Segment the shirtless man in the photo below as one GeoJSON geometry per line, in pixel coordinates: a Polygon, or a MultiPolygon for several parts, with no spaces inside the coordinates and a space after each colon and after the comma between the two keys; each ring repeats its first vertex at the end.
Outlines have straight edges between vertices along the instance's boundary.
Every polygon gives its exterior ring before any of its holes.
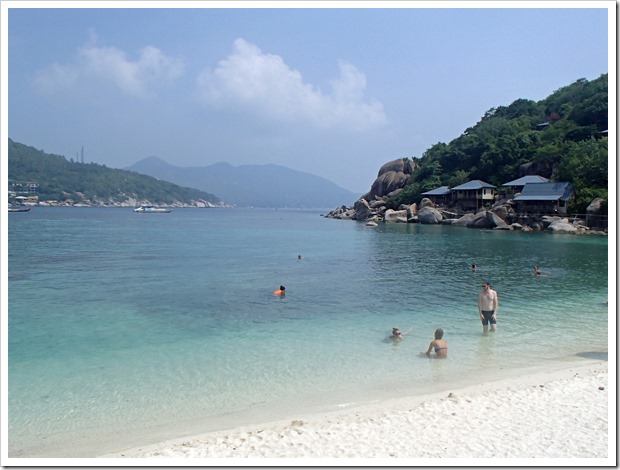
{"type": "Polygon", "coordinates": [[[491,326],[490,332],[494,332],[496,329],[496,325],[498,305],[498,299],[497,292],[491,288],[490,284],[486,279],[483,283],[483,288],[479,295],[478,304],[479,315],[483,326],[483,333],[488,333],[488,325],[490,322],[491,326]]]}

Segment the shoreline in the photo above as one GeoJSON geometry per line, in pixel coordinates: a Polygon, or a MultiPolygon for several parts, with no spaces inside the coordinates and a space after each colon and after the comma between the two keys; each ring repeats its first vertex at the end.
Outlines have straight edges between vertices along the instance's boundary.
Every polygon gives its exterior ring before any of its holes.
{"type": "Polygon", "coordinates": [[[615,426],[608,423],[609,415],[609,391],[615,392],[615,380],[608,380],[608,362],[597,360],[586,363],[573,362],[555,370],[536,372],[425,395],[395,398],[336,411],[296,416],[283,420],[254,424],[173,439],[103,455],[98,459],[109,459],[113,465],[121,464],[136,465],[136,459],[154,460],[156,465],[169,464],[177,458],[180,464],[206,459],[210,466],[223,458],[228,466],[237,459],[246,466],[249,459],[258,459],[258,464],[263,465],[273,458],[280,466],[287,458],[299,466],[299,459],[329,459],[341,464],[361,459],[389,459],[394,464],[402,465],[402,459],[415,460],[490,458],[513,459],[552,458],[554,463],[563,458],[574,460],[582,457],[589,464],[615,456],[615,449],[609,449],[610,431],[615,434],[615,426]]]}

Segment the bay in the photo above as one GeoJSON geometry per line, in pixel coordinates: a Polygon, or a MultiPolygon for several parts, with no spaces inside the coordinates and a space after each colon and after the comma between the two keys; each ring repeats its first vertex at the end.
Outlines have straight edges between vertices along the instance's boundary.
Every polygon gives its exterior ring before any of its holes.
{"type": "Polygon", "coordinates": [[[234,209],[177,209],[169,214],[134,214],[130,209],[36,208],[28,213],[8,215],[8,389],[9,457],[93,456],[159,440],[315,411],[333,410],[402,395],[426,393],[501,378],[529,368],[554,368],[578,359],[605,358],[608,348],[608,241],[606,237],[496,231],[411,224],[382,224],[377,227],[320,217],[321,211],[234,209]],[[477,297],[483,279],[488,279],[499,294],[498,332],[483,336],[477,310],[477,297]],[[440,326],[449,345],[449,358],[442,362],[419,356],[440,326]],[[408,333],[399,345],[386,340],[393,325],[408,333]],[[287,294],[281,298],[272,294],[283,283],[287,294]],[[544,273],[540,278],[532,274],[534,264],[544,273]]]}

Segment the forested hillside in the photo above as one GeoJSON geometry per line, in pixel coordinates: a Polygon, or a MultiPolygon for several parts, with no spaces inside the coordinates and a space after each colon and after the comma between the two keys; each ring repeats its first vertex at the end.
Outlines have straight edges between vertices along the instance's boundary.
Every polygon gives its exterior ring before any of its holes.
{"type": "Polygon", "coordinates": [[[214,195],[191,188],[186,188],[148,176],[128,171],[108,168],[104,165],[71,161],[60,155],[52,155],[9,139],[8,154],[8,179],[21,182],[33,181],[39,184],[37,193],[40,200],[51,200],[62,201],[70,199],[76,202],[107,202],[111,201],[122,202],[130,198],[149,201],[155,204],[189,203],[199,199],[215,204],[221,203],[219,199],[214,195]]]}
{"type": "Polygon", "coordinates": [[[596,197],[607,199],[608,181],[608,74],[591,81],[581,79],[568,86],[561,88],[545,99],[537,102],[521,98],[508,106],[502,106],[489,110],[476,125],[465,130],[462,135],[447,143],[438,143],[430,148],[420,157],[413,158],[419,167],[410,180],[405,190],[388,202],[394,209],[401,203],[420,202],[421,193],[444,185],[453,187],[474,179],[479,179],[500,187],[504,184],[526,174],[537,174],[558,181],[569,181],[575,186],[576,197],[571,211],[583,212],[588,204],[596,197]]]}

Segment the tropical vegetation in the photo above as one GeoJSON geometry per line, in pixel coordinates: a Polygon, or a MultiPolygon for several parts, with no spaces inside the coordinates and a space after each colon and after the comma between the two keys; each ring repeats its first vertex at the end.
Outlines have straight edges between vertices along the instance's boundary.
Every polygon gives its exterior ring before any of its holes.
{"type": "Polygon", "coordinates": [[[63,156],[45,153],[45,152],[9,139],[8,152],[8,180],[18,182],[34,182],[38,183],[37,194],[40,200],[71,201],[75,203],[86,202],[123,202],[131,198],[138,200],[146,200],[154,204],[163,205],[178,203],[190,203],[197,200],[203,200],[217,205],[221,201],[214,195],[195,189],[183,187],[145,175],[129,171],[114,169],[94,163],[82,163],[67,159],[63,156]]]}
{"type": "Polygon", "coordinates": [[[581,79],[552,93],[549,97],[537,102],[521,98],[506,106],[501,106],[488,110],[476,125],[467,129],[458,137],[448,143],[437,143],[424,152],[423,156],[411,158],[419,168],[414,173],[403,191],[387,203],[392,207],[420,201],[422,193],[443,186],[455,187],[470,180],[482,180],[498,187],[519,177],[522,165],[529,165],[538,174],[554,181],[565,181],[573,184],[576,196],[569,207],[572,212],[583,213],[588,204],[597,196],[607,200],[608,188],[608,74],[591,81],[581,79]]]}

